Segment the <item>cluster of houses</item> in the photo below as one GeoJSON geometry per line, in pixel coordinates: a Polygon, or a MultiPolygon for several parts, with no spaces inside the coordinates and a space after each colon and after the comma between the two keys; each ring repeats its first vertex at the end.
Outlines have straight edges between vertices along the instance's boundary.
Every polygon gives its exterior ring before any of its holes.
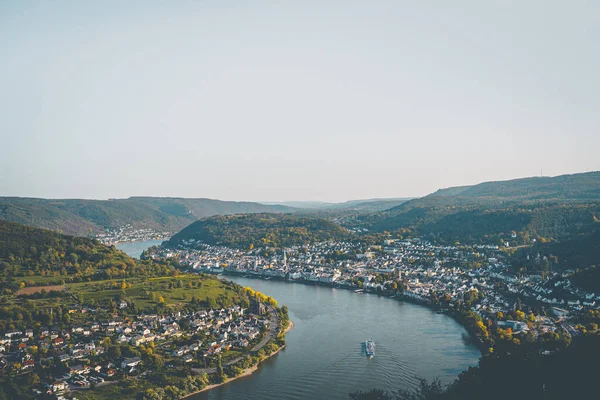
{"type": "MultiPolygon", "coordinates": [[[[441,293],[448,295],[451,301],[464,300],[469,291],[477,293],[479,299],[473,306],[473,310],[483,316],[514,311],[517,297],[527,304],[544,306],[557,317],[563,317],[571,312],[589,308],[598,308],[600,297],[572,285],[567,274],[549,273],[543,276],[536,274],[517,276],[509,273],[509,266],[497,245],[451,246],[438,246],[421,239],[399,240],[385,240],[379,245],[365,246],[359,243],[341,242],[325,242],[302,246],[293,246],[277,252],[268,257],[261,256],[261,249],[245,251],[219,246],[204,245],[191,239],[175,249],[161,248],[149,256],[156,258],[178,257],[180,263],[200,272],[241,274],[245,276],[323,284],[359,290],[379,291],[389,293],[394,284],[403,283],[402,296],[424,302],[430,302],[432,297],[441,293]]],[[[539,322],[535,325],[542,331],[555,329],[539,322]]],[[[512,331],[527,331],[526,327],[520,322],[512,331]]]]}
{"type": "Polygon", "coordinates": [[[98,234],[94,237],[102,243],[110,245],[125,242],[130,242],[154,240],[168,239],[173,234],[170,232],[158,232],[148,228],[142,229],[137,229],[128,224],[116,229],[108,229],[104,232],[98,234]]]}
{"type": "Polygon", "coordinates": [[[271,321],[269,314],[262,316],[253,314],[238,305],[230,308],[203,310],[195,312],[180,312],[169,314],[142,314],[133,318],[114,316],[115,318],[102,322],[92,321],[86,324],[72,326],[69,330],[55,327],[50,329],[15,331],[6,332],[0,339],[0,370],[12,370],[16,373],[24,373],[37,367],[36,371],[42,371],[47,367],[59,362],[65,366],[65,375],[61,378],[46,382],[45,389],[49,394],[60,395],[71,386],[87,387],[92,383],[99,384],[108,379],[114,379],[117,374],[133,374],[142,361],[139,357],[129,358],[118,357],[112,360],[105,351],[106,337],[111,339],[110,343],[119,343],[137,347],[152,342],[155,350],[162,353],[168,359],[179,359],[187,363],[199,358],[212,356],[233,348],[246,348],[255,340],[260,339],[262,331],[276,321],[271,321]],[[182,344],[173,349],[170,341],[183,337],[182,344]]]}

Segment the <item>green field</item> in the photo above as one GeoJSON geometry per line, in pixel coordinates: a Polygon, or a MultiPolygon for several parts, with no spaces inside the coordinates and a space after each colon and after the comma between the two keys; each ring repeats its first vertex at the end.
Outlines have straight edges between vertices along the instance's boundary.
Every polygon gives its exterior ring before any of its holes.
{"type": "Polygon", "coordinates": [[[182,306],[194,298],[200,301],[213,302],[220,305],[229,303],[232,305],[244,295],[236,290],[230,290],[235,288],[230,284],[211,277],[200,277],[196,275],[182,275],[175,277],[161,277],[146,279],[118,279],[68,284],[68,290],[76,296],[80,296],[85,304],[91,303],[102,304],[110,300],[123,299],[127,301],[133,301],[138,309],[146,308],[161,304],[174,308],[182,306]]]}

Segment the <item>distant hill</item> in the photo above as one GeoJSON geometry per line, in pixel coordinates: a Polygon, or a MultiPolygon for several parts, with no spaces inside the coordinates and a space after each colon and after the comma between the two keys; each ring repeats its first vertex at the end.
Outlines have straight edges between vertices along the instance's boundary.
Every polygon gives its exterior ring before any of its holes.
{"type": "Polygon", "coordinates": [[[125,199],[105,200],[93,200],[71,199],[59,200],[10,197],[0,197],[0,219],[76,235],[85,236],[103,231],[108,228],[116,228],[129,224],[136,228],[149,228],[159,231],[177,231],[198,219],[214,215],[235,214],[239,213],[292,212],[294,208],[278,205],[267,205],[249,202],[239,202],[201,199],[143,197],[133,197],[125,199]]]}
{"type": "Polygon", "coordinates": [[[515,244],[524,244],[532,238],[542,237],[549,238],[562,238],[584,231],[590,227],[595,216],[600,215],[600,172],[586,173],[560,176],[552,178],[529,178],[498,182],[485,182],[477,185],[443,189],[422,198],[411,200],[385,211],[359,218],[360,222],[376,231],[394,231],[400,229],[406,229],[415,234],[426,235],[444,242],[465,241],[489,241],[511,238],[512,232],[519,233],[518,239],[522,242],[515,244]]]}
{"type": "Polygon", "coordinates": [[[262,247],[266,246],[275,248],[287,246],[300,245],[330,240],[344,240],[353,237],[349,231],[337,224],[324,219],[284,214],[242,214],[244,215],[214,216],[196,221],[172,237],[167,243],[167,247],[176,247],[185,241],[215,245],[221,245],[235,248],[246,249],[250,247],[262,247]]]}
{"type": "Polygon", "coordinates": [[[386,210],[401,205],[412,198],[392,198],[388,199],[374,199],[354,200],[332,204],[324,208],[327,210],[350,211],[369,212],[374,212],[386,210]]]}
{"type": "Polygon", "coordinates": [[[310,209],[315,209],[327,207],[332,205],[336,203],[331,203],[319,201],[285,201],[281,202],[261,202],[261,204],[270,205],[278,205],[296,208],[309,210],[310,209]]]}
{"type": "Polygon", "coordinates": [[[502,181],[486,182],[471,186],[456,187],[439,190],[427,197],[436,197],[445,196],[497,198],[515,200],[600,200],[600,171],[592,172],[557,176],[553,177],[534,177],[502,181]]]}
{"type": "Polygon", "coordinates": [[[302,209],[307,212],[314,211],[325,211],[329,212],[342,211],[372,212],[381,211],[395,207],[411,199],[412,198],[382,198],[380,199],[367,199],[353,200],[336,203],[313,201],[290,201],[278,203],[263,203],[272,205],[277,204],[302,209]]]}

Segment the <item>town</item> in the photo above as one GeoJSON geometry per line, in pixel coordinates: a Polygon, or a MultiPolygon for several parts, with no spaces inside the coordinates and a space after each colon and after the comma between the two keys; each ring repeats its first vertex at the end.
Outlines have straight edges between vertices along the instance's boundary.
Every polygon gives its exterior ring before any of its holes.
{"type": "Polygon", "coordinates": [[[123,300],[118,303],[116,312],[107,308],[87,305],[69,307],[63,310],[62,323],[46,327],[37,323],[24,330],[10,330],[0,338],[0,370],[3,375],[14,376],[25,375],[29,376],[36,395],[47,395],[57,399],[73,398],[78,391],[99,388],[132,379],[140,379],[149,372],[170,369],[173,374],[182,369],[184,376],[197,375],[200,383],[197,388],[224,380],[223,367],[230,377],[241,371],[240,362],[250,355],[268,356],[265,349],[273,349],[270,343],[276,339],[280,332],[282,316],[273,305],[274,301],[248,288],[247,293],[258,300],[248,308],[237,305],[226,308],[206,308],[194,298],[184,311],[173,312],[132,314],[130,304],[123,300]]]}
{"type": "MultiPolygon", "coordinates": [[[[568,278],[573,271],[515,275],[510,274],[505,255],[497,245],[481,245],[439,246],[418,238],[400,240],[388,239],[377,245],[345,242],[325,242],[302,246],[295,246],[277,251],[263,248],[244,251],[220,246],[212,246],[190,240],[175,248],[156,248],[144,256],[154,258],[177,258],[178,262],[194,271],[218,274],[228,274],[322,285],[353,290],[357,293],[372,292],[398,299],[414,301],[436,306],[446,313],[460,307],[464,313],[469,311],[488,328],[498,328],[503,335],[507,327],[511,337],[528,336],[528,340],[535,340],[541,335],[548,334],[571,336],[590,329],[597,330],[597,326],[583,326],[576,316],[598,308],[600,296],[577,288],[568,278]]],[[[488,329],[481,333],[476,329],[471,332],[488,336],[488,329]]],[[[543,263],[544,259],[538,253],[536,262],[543,263]]]]}
{"type": "Polygon", "coordinates": [[[97,234],[93,236],[103,244],[112,245],[125,242],[134,242],[152,240],[158,240],[165,239],[171,236],[173,232],[158,232],[152,229],[137,229],[129,224],[127,224],[116,229],[107,229],[105,232],[97,234]]]}

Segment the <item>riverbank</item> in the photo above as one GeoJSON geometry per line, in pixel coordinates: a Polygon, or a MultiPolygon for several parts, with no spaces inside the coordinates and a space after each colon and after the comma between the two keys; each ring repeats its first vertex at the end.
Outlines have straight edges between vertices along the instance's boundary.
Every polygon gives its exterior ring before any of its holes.
{"type": "Polygon", "coordinates": [[[136,241],[124,241],[116,243],[111,243],[119,250],[123,251],[131,257],[140,258],[141,254],[150,247],[155,246],[160,246],[167,238],[159,238],[157,239],[146,240],[136,241]]]}
{"type": "Polygon", "coordinates": [[[157,236],[159,237],[151,238],[129,239],[106,242],[105,244],[109,245],[130,244],[135,244],[151,242],[158,241],[165,242],[163,241],[168,241],[171,237],[172,236],[167,236],[163,237],[157,236]]]}
{"type": "MultiPolygon", "coordinates": [[[[434,311],[441,311],[446,315],[452,318],[464,328],[467,332],[480,352],[482,356],[488,353],[489,347],[488,343],[484,342],[468,325],[464,323],[463,316],[451,309],[443,310],[437,305],[425,300],[421,300],[402,294],[395,294],[387,292],[380,292],[368,289],[362,289],[362,293],[374,294],[391,300],[404,301],[423,306],[434,311]]],[[[271,280],[280,281],[287,283],[297,283],[310,286],[317,286],[348,290],[353,292],[362,288],[340,285],[326,283],[301,280],[290,280],[279,277],[268,277],[268,279],[259,275],[252,275],[248,276],[246,274],[228,271],[223,271],[217,275],[247,277],[253,279],[259,279],[267,281],[271,280]]]]}
{"type": "MultiPolygon", "coordinates": [[[[206,391],[210,390],[229,383],[237,379],[248,376],[257,371],[261,364],[261,363],[274,356],[286,347],[284,344],[275,351],[268,355],[265,359],[253,366],[246,369],[240,374],[234,377],[228,379],[222,382],[217,384],[213,384],[209,385],[202,389],[182,397],[182,399],[185,399],[206,391]]],[[[294,324],[290,319],[288,326],[284,332],[287,333],[293,329],[294,324]]]]}

